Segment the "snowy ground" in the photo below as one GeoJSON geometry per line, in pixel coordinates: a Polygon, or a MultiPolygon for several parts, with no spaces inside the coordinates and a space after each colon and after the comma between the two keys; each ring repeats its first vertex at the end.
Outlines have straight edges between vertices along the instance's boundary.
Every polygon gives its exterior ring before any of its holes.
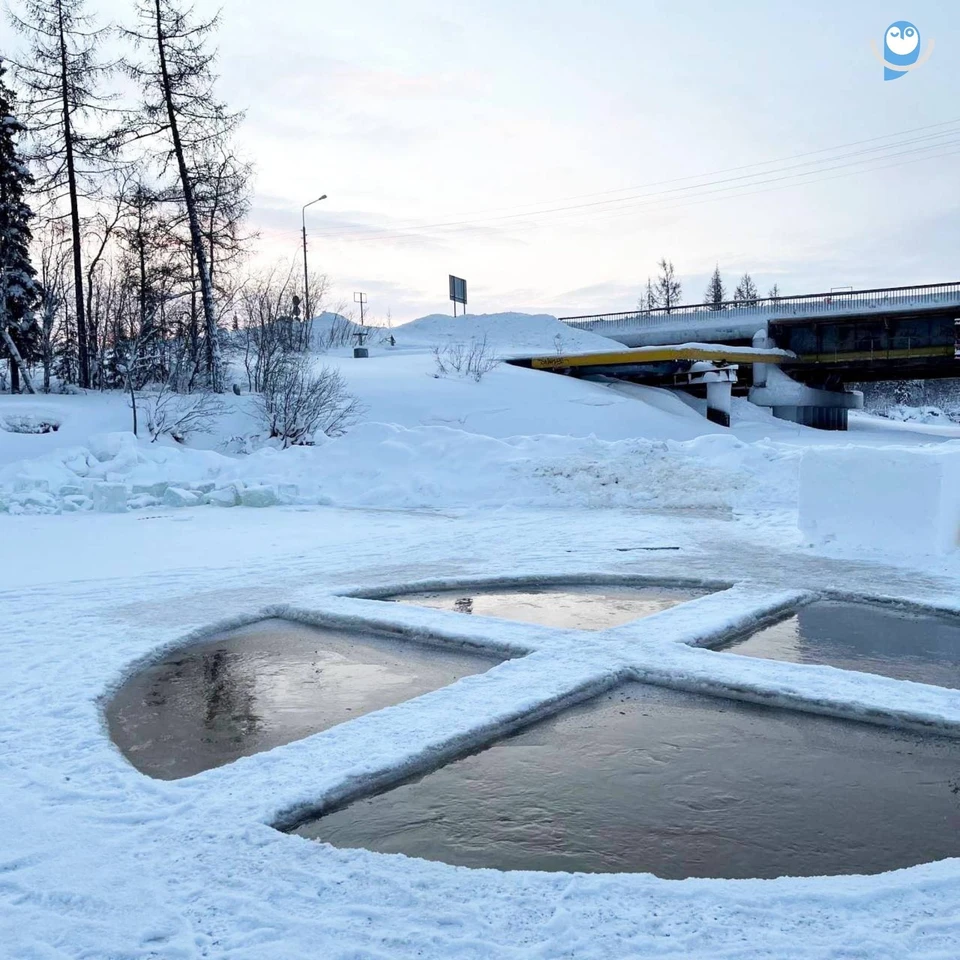
{"type": "Polygon", "coordinates": [[[123,513],[14,511],[0,518],[0,644],[5,680],[0,697],[0,792],[5,810],[0,860],[0,958],[45,958],[439,958],[797,957],[954,958],[960,937],[960,861],[946,861],[875,877],[761,881],[664,881],[645,875],[504,874],[333,848],[278,833],[270,825],[303,809],[402,774],[631,676],[743,698],[773,698],[793,708],[960,731],[960,692],[843,671],[715,654],[695,646],[822,591],[883,596],[951,609],[960,608],[960,558],[863,557],[805,547],[797,530],[795,465],[809,444],[942,444],[960,431],[860,418],[846,437],[795,428],[741,406],[733,437],[701,420],[696,410],[659,390],[637,394],[516,369],[499,369],[479,383],[433,379],[428,354],[410,347],[365,363],[335,356],[368,406],[368,422],[346,437],[314,449],[231,457],[215,449],[239,421],[233,420],[201,450],[89,436],[123,428],[128,411],[120,397],[1,398],[0,416],[15,406],[43,405],[63,419],[57,435],[0,434],[0,487],[7,501],[38,478],[62,502],[59,470],[74,471],[74,485],[153,483],[239,483],[242,488],[273,486],[290,501],[267,509],[149,506],[123,513]],[[179,782],[155,782],[132,769],[108,741],[101,713],[103,698],[141,658],[220,624],[255,619],[267,609],[312,622],[381,626],[442,641],[529,652],[483,674],[300,741],[179,782]],[[733,588],[602,634],[580,634],[345,597],[416,582],[485,577],[612,577],[692,578],[733,588]],[[464,419],[456,426],[423,421],[438,415],[464,419]]]}

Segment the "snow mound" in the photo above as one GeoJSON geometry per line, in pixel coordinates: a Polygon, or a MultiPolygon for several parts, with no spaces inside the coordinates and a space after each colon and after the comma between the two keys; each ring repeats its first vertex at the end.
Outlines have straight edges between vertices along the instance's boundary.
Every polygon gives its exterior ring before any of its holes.
{"type": "Polygon", "coordinates": [[[60,426],[59,420],[46,415],[39,415],[27,413],[15,413],[0,416],[0,429],[12,433],[35,435],[41,435],[56,432],[60,426]]]}
{"type": "Polygon", "coordinates": [[[147,444],[124,432],[91,437],[85,446],[59,449],[44,456],[12,463],[0,471],[0,510],[10,513],[117,512],[157,507],[178,508],[203,505],[260,507],[297,504],[335,504],[345,506],[392,508],[507,506],[643,507],[665,509],[793,508],[796,501],[799,452],[773,444],[746,444],[728,435],[709,435],[688,442],[536,436],[500,439],[439,426],[409,428],[379,423],[365,423],[344,437],[320,445],[282,450],[266,448],[239,459],[211,451],[147,444]]]}
{"type": "Polygon", "coordinates": [[[519,313],[501,313],[456,317],[435,314],[418,319],[394,329],[394,334],[400,346],[431,346],[486,339],[492,350],[500,356],[515,356],[530,352],[564,354],[616,349],[623,349],[622,345],[605,337],[568,326],[551,315],[535,315],[519,313]]]}
{"type": "Polygon", "coordinates": [[[323,312],[312,319],[310,334],[312,350],[322,352],[332,348],[355,345],[354,334],[361,330],[361,326],[339,313],[323,312]]]}
{"type": "Polygon", "coordinates": [[[937,425],[946,424],[960,420],[956,411],[949,413],[937,406],[910,406],[901,404],[892,407],[880,414],[886,418],[900,422],[912,422],[937,425]]]}

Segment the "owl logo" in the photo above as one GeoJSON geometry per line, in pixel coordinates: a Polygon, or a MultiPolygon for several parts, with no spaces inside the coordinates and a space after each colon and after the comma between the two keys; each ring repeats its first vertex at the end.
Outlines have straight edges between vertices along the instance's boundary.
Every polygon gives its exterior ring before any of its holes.
{"type": "Polygon", "coordinates": [[[932,39],[928,41],[926,49],[921,58],[921,41],[919,29],[913,23],[901,20],[895,22],[888,27],[884,35],[884,50],[882,56],[874,40],[871,43],[874,53],[884,66],[884,81],[899,79],[911,70],[915,69],[924,63],[932,53],[934,43],[932,39]]]}

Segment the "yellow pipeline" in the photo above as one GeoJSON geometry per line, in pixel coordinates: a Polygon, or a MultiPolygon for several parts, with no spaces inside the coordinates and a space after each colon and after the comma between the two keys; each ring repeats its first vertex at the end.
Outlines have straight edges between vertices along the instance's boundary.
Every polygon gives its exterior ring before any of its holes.
{"type": "Polygon", "coordinates": [[[787,351],[777,349],[765,350],[719,345],[715,347],[701,346],[673,346],[630,349],[616,352],[560,356],[534,357],[529,360],[533,369],[551,369],[590,366],[629,365],[673,361],[724,361],[734,363],[753,363],[758,362],[778,364],[795,360],[787,351]]]}
{"type": "Polygon", "coordinates": [[[956,351],[954,345],[941,345],[941,346],[879,350],[803,354],[798,356],[797,361],[801,363],[840,363],[852,361],[861,361],[940,357],[954,357],[956,351]]]}

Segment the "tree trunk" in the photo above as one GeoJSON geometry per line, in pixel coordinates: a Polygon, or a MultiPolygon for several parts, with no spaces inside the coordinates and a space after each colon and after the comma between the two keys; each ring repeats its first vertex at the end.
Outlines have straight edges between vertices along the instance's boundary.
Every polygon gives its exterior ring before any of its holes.
{"type": "Polygon", "coordinates": [[[3,340],[9,352],[11,359],[11,392],[19,392],[19,385],[17,374],[21,376],[28,392],[32,395],[36,393],[30,377],[18,348],[6,328],[4,326],[0,331],[0,336],[3,340]]]}
{"type": "MultiPolygon", "coordinates": [[[[53,352],[52,335],[54,319],[52,303],[47,302],[44,306],[44,312],[42,328],[43,338],[43,393],[50,394],[51,371],[53,359],[53,352]]],[[[50,296],[48,291],[45,296],[50,296]]]]}
{"type": "Polygon", "coordinates": [[[78,204],[78,192],[74,156],[72,127],[70,110],[67,55],[62,5],[58,2],[59,24],[59,38],[61,61],[61,89],[64,124],[64,138],[69,190],[75,299],[80,387],[89,388],[89,367],[82,264],[82,245],[78,204]]]}
{"type": "Polygon", "coordinates": [[[188,218],[192,245],[197,262],[204,315],[206,340],[206,360],[211,389],[218,394],[223,391],[222,372],[211,279],[208,267],[206,251],[192,185],[186,163],[173,100],[173,92],[167,64],[161,7],[161,0],[155,0],[155,9],[159,58],[165,102],[174,150],[177,161],[188,218]]]}

